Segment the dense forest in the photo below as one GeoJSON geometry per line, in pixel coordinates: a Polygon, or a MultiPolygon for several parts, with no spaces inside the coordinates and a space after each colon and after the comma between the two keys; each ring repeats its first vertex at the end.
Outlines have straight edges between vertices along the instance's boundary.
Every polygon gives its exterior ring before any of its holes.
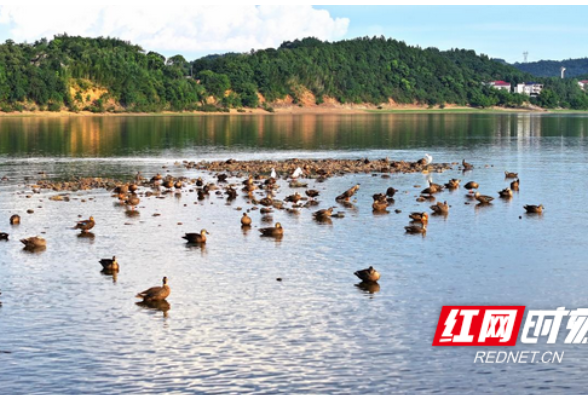
{"type": "Polygon", "coordinates": [[[539,78],[469,50],[440,51],[434,48],[424,49],[383,37],[363,38],[330,43],[311,38],[283,43],[280,48],[209,56],[190,62],[180,55],[167,58],[160,54],[146,51],[136,45],[114,38],[88,38],[60,35],[53,39],[21,44],[8,40],[0,46],[0,110],[5,111],[42,110],[57,111],[62,110],[104,112],[183,110],[215,111],[246,107],[262,107],[271,112],[272,102],[289,96],[299,104],[303,95],[310,93],[316,105],[329,99],[344,103],[368,103],[377,105],[389,102],[434,105],[454,104],[487,107],[496,105],[515,107],[529,101],[528,97],[492,89],[482,83],[494,80],[504,80],[513,84],[532,80],[544,82],[545,88],[540,97],[530,100],[541,107],[588,109],[588,95],[579,88],[576,79],[539,78]]]}
{"type": "Polygon", "coordinates": [[[563,65],[566,69],[565,76],[570,78],[588,75],[588,58],[582,58],[578,59],[571,59],[559,61],[549,60],[543,60],[535,62],[521,63],[511,64],[521,71],[526,72],[538,77],[560,77],[560,69],[563,65]]]}

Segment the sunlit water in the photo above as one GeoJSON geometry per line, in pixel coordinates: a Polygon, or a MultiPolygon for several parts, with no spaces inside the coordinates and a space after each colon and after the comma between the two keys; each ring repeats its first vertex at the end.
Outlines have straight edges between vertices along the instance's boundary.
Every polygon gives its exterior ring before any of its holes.
{"type": "MultiPolygon", "coordinates": [[[[11,234],[11,240],[0,244],[0,394],[37,393],[584,393],[588,352],[585,345],[516,346],[515,350],[566,350],[563,364],[473,364],[476,348],[435,348],[431,345],[441,305],[524,305],[529,308],[588,307],[587,223],[588,118],[583,116],[479,115],[368,115],[340,116],[135,117],[52,119],[17,118],[0,120],[0,174],[12,180],[0,183],[0,230],[11,234]],[[426,237],[404,235],[409,211],[426,211],[431,203],[416,203],[415,196],[427,184],[424,174],[392,175],[390,179],[368,175],[346,175],[318,183],[308,179],[309,186],[320,190],[321,209],[335,204],[334,197],[356,183],[362,184],[353,207],[330,225],[313,222],[309,208],[296,216],[276,210],[272,217],[286,228],[283,241],[260,238],[256,228],[269,225],[254,211],[254,230],[242,232],[238,207],[250,208],[243,196],[230,204],[213,194],[204,202],[186,188],[177,196],[142,198],[138,216],[129,215],[104,190],[72,193],[70,203],[49,201],[52,191],[30,196],[22,178],[44,172],[51,178],[78,176],[115,176],[129,179],[139,170],[146,176],[167,171],[176,176],[207,177],[205,173],[173,165],[175,161],[231,158],[241,159],[307,157],[360,157],[417,160],[427,151],[438,162],[470,161],[477,167],[464,175],[456,169],[432,176],[439,184],[455,178],[480,182],[480,193],[498,197],[497,191],[509,186],[503,171],[519,171],[521,189],[510,202],[497,198],[492,206],[480,208],[466,203],[464,188],[437,196],[452,206],[449,217],[432,217],[426,237]],[[172,290],[167,311],[138,307],[134,294],[159,283],[168,275],[172,290]],[[371,265],[382,273],[379,292],[369,293],[357,288],[353,271],[371,265]],[[370,196],[390,186],[399,189],[389,215],[373,215],[370,196]],[[26,253],[17,239],[43,233],[49,247],[42,253],[26,253]],[[205,248],[186,247],[181,235],[204,228],[212,232],[205,248]],[[80,215],[97,219],[93,238],[81,238],[71,228],[80,215]],[[100,273],[98,259],[116,255],[122,267],[116,281],[100,273]],[[543,217],[524,215],[523,204],[545,204],[543,217]],[[8,218],[16,212],[24,218],[20,227],[9,227],[8,218]]],[[[296,191],[281,180],[280,199],[296,191]]]]}

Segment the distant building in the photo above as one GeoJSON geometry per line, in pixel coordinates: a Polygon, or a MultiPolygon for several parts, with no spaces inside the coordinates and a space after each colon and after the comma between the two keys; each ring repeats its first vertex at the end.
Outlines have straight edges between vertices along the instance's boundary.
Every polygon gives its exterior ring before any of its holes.
{"type": "Polygon", "coordinates": [[[507,82],[503,81],[491,81],[493,82],[488,82],[487,85],[496,89],[501,90],[505,90],[509,92],[511,91],[511,84],[507,82]]]}
{"type": "Polygon", "coordinates": [[[588,80],[583,80],[578,82],[579,85],[582,90],[586,90],[588,87],[588,80]]]}
{"type": "Polygon", "coordinates": [[[514,89],[514,92],[519,94],[523,94],[532,97],[537,97],[541,92],[543,88],[543,84],[542,84],[535,82],[525,82],[527,83],[522,83],[517,85],[514,89]]]}

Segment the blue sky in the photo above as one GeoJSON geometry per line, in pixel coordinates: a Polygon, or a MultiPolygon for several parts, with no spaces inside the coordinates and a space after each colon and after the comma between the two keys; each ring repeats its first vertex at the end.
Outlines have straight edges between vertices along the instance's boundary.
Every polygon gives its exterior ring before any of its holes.
{"type": "Polygon", "coordinates": [[[294,6],[272,5],[259,6],[243,4],[231,6],[179,5],[173,7],[148,5],[142,7],[98,5],[79,7],[55,7],[51,4],[33,6],[0,6],[0,42],[10,38],[18,42],[32,41],[66,31],[70,35],[119,37],[168,56],[182,54],[191,59],[208,54],[276,47],[283,41],[309,36],[331,41],[362,36],[382,35],[424,47],[434,46],[444,50],[455,47],[470,49],[512,62],[523,61],[523,51],[529,51],[529,61],[588,57],[588,47],[585,42],[588,35],[588,6],[321,6],[299,5],[294,6]]]}
{"type": "Polygon", "coordinates": [[[588,57],[588,6],[371,6],[367,7],[355,6],[320,6],[336,17],[345,16],[350,18],[349,28],[345,36],[349,38],[366,35],[383,35],[424,47],[435,47],[446,49],[454,47],[470,49],[512,62],[522,62],[524,50],[529,51],[529,61],[536,61],[542,59],[560,59],[588,57]]]}

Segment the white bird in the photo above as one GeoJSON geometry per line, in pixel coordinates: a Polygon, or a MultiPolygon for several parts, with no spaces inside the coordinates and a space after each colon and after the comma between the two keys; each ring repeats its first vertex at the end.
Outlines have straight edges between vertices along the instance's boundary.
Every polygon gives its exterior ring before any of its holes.
{"type": "Polygon", "coordinates": [[[433,157],[428,154],[425,154],[425,158],[424,156],[427,165],[428,165],[432,163],[433,157]]]}
{"type": "Polygon", "coordinates": [[[303,173],[302,169],[299,167],[298,167],[291,176],[294,179],[298,179],[303,173]]]}
{"type": "Polygon", "coordinates": [[[277,172],[276,174],[275,168],[272,168],[271,173],[271,178],[276,179],[277,177],[277,172]]]}

